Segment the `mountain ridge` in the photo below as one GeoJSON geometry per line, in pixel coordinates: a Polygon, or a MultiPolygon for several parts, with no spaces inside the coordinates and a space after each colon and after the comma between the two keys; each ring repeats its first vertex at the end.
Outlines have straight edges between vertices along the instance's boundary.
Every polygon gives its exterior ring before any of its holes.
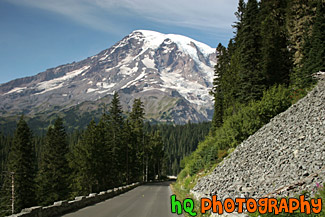
{"type": "Polygon", "coordinates": [[[208,94],[212,86],[213,74],[213,68],[216,62],[216,54],[214,49],[202,43],[185,36],[173,34],[165,34],[148,30],[135,30],[111,47],[83,60],[58,66],[32,76],[16,79],[0,85],[0,114],[5,117],[18,114],[23,112],[27,115],[36,116],[41,113],[54,110],[62,111],[88,101],[95,103],[105,96],[112,95],[116,90],[121,96],[123,107],[126,111],[130,110],[133,99],[137,97],[143,99],[146,111],[152,114],[147,117],[160,121],[170,121],[176,123],[185,123],[189,121],[198,122],[211,120],[213,111],[212,97],[208,94]]]}

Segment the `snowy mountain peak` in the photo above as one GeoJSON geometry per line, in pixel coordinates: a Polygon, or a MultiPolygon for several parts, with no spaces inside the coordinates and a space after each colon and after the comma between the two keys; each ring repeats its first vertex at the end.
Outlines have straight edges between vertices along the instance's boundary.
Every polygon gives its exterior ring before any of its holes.
{"type": "Polygon", "coordinates": [[[180,49],[187,54],[193,56],[197,55],[196,49],[195,49],[194,45],[198,46],[197,47],[204,56],[207,57],[211,54],[215,52],[215,49],[201,42],[199,42],[188,37],[182,35],[174,34],[165,34],[158,32],[150,30],[135,30],[129,35],[132,37],[139,39],[144,39],[147,43],[148,47],[152,49],[157,49],[161,44],[165,43],[169,43],[173,42],[176,43],[179,48],[180,49]]]}
{"type": "Polygon", "coordinates": [[[21,113],[22,108],[27,115],[54,109],[59,110],[66,110],[85,102],[95,102],[111,95],[116,91],[121,95],[122,103],[125,109],[130,109],[134,98],[141,98],[145,104],[145,108],[147,112],[147,117],[162,121],[167,119],[181,124],[190,120],[194,122],[211,120],[212,116],[212,99],[208,92],[212,87],[213,73],[216,60],[215,50],[209,46],[185,36],[173,34],[163,34],[158,32],[145,30],[134,31],[110,48],[82,61],[64,65],[48,70],[32,77],[19,79],[0,85],[0,115],[8,115],[9,109],[12,114],[21,113]]]}

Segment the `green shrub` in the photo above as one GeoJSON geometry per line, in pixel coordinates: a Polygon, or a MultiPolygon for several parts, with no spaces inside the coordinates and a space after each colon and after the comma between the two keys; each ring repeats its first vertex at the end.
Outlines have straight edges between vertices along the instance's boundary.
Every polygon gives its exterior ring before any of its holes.
{"type": "MultiPolygon", "coordinates": [[[[246,105],[236,104],[237,112],[233,113],[234,109],[230,108],[225,111],[224,123],[220,128],[216,129],[214,136],[208,136],[205,141],[201,142],[198,146],[195,152],[194,152],[181,163],[186,172],[191,176],[204,169],[207,169],[219,162],[227,155],[227,150],[235,148],[242,142],[268,122],[276,115],[284,111],[291,105],[292,101],[291,93],[290,89],[280,85],[276,85],[263,93],[263,96],[260,101],[252,101],[246,105]]],[[[300,95],[301,98],[304,95],[300,95]]]]}
{"type": "Polygon", "coordinates": [[[274,86],[267,91],[265,91],[261,100],[257,105],[258,115],[262,121],[263,124],[267,123],[271,118],[284,111],[291,105],[292,101],[290,97],[291,94],[289,89],[281,85],[277,86],[274,86]]]}

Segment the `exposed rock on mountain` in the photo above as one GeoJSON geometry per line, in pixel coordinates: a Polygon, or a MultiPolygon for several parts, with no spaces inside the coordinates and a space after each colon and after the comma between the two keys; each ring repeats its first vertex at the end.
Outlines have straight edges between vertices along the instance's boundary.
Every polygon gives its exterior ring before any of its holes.
{"type": "Polygon", "coordinates": [[[212,118],[212,99],[208,93],[212,86],[213,70],[216,60],[215,50],[204,44],[184,36],[171,34],[163,34],[153,31],[139,30],[131,33],[112,47],[84,60],[50,69],[31,77],[27,77],[11,81],[0,86],[0,116],[7,116],[24,113],[30,116],[53,111],[64,111],[84,103],[88,104],[88,108],[94,109],[93,104],[97,104],[104,96],[108,99],[115,91],[119,91],[124,109],[129,110],[135,97],[140,97],[145,103],[145,109],[148,117],[160,121],[172,121],[177,123],[205,121],[212,118]]]}
{"type": "Polygon", "coordinates": [[[305,97],[292,106],[286,111],[273,118],[270,122],[255,133],[237,147],[221,164],[217,166],[211,174],[198,180],[197,185],[192,189],[192,193],[197,197],[217,195],[218,200],[222,200],[228,197],[234,198],[239,197],[249,197],[260,198],[266,196],[278,197],[293,196],[300,193],[304,190],[314,193],[318,185],[325,181],[325,176],[325,81],[319,81],[318,85],[305,97]]]}

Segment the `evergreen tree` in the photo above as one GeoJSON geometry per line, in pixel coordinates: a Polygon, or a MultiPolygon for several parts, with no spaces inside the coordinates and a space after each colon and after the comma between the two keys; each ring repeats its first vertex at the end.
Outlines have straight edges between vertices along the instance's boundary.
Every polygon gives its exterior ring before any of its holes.
{"type": "Polygon", "coordinates": [[[214,97],[214,112],[212,120],[212,125],[211,130],[212,134],[214,133],[216,129],[222,125],[223,121],[223,106],[224,100],[223,95],[224,95],[222,83],[223,75],[226,73],[229,62],[227,56],[227,51],[225,47],[220,43],[219,43],[216,50],[217,52],[217,63],[215,66],[214,74],[213,87],[212,93],[214,97]]]}
{"type": "Polygon", "coordinates": [[[174,159],[171,165],[171,171],[172,173],[170,174],[178,174],[179,172],[179,168],[177,158],[174,158],[174,159]]]}
{"type": "Polygon", "coordinates": [[[129,184],[131,179],[132,179],[132,175],[131,170],[133,159],[135,159],[135,151],[132,149],[134,148],[132,145],[132,136],[131,127],[128,119],[126,119],[124,123],[123,132],[123,138],[125,147],[125,154],[120,157],[120,161],[123,161],[124,159],[124,167],[122,165],[122,169],[124,168],[124,172],[125,180],[126,184],[129,184]]]}
{"type": "Polygon", "coordinates": [[[70,165],[73,170],[73,185],[74,195],[86,195],[90,193],[95,191],[99,191],[99,180],[102,175],[102,171],[99,170],[100,166],[98,164],[103,163],[97,160],[103,153],[102,147],[98,147],[99,144],[98,139],[98,133],[96,124],[93,119],[89,124],[86,130],[82,136],[81,140],[74,146],[70,160],[70,165]]]}
{"type": "MultiPolygon", "coordinates": [[[[237,35],[236,36],[239,36],[241,31],[243,18],[245,11],[246,5],[244,1],[245,0],[239,0],[238,6],[237,8],[237,12],[236,10],[235,15],[237,19],[237,20],[234,25],[231,26],[234,28],[235,28],[235,32],[233,32],[237,35]]],[[[235,41],[237,41],[236,37],[235,37],[235,41]]]]}
{"type": "Polygon", "coordinates": [[[164,144],[163,143],[162,138],[159,131],[157,131],[152,134],[151,134],[149,143],[150,151],[148,151],[147,159],[147,163],[146,166],[148,171],[148,159],[149,153],[151,157],[151,161],[150,165],[152,166],[151,170],[152,169],[153,178],[154,180],[157,176],[158,180],[161,176],[161,173],[164,156],[163,148],[164,144]]]}
{"type": "Polygon", "coordinates": [[[258,99],[262,96],[264,88],[266,90],[265,80],[265,76],[266,75],[262,74],[260,62],[261,58],[261,45],[260,26],[260,22],[258,18],[259,14],[259,8],[257,0],[248,0],[243,17],[241,22],[242,26],[239,31],[237,35],[236,42],[237,49],[239,49],[238,56],[239,54],[239,68],[238,66],[239,84],[235,84],[240,86],[239,98],[241,102],[246,103],[251,100],[258,99]]]}
{"type": "Polygon", "coordinates": [[[56,201],[63,200],[67,198],[69,194],[69,179],[70,171],[67,159],[67,156],[69,152],[69,149],[67,141],[67,135],[64,128],[62,119],[58,117],[55,121],[54,126],[49,127],[46,136],[46,141],[43,153],[41,158],[41,162],[39,171],[37,179],[38,183],[38,200],[41,205],[47,205],[56,201]]]}
{"type": "Polygon", "coordinates": [[[111,161],[113,171],[110,171],[114,174],[117,174],[115,180],[116,182],[120,182],[124,179],[123,178],[122,176],[125,170],[125,165],[124,161],[126,157],[125,154],[125,148],[126,144],[122,138],[123,134],[123,130],[124,124],[122,108],[120,104],[120,102],[119,97],[117,92],[115,92],[110,106],[109,109],[109,132],[107,132],[110,136],[111,142],[110,140],[112,150],[111,154],[112,162],[111,161]]]}
{"type": "Polygon", "coordinates": [[[222,84],[223,88],[223,96],[224,100],[223,107],[223,111],[230,107],[232,107],[234,112],[236,111],[236,103],[241,95],[241,74],[243,70],[243,66],[241,64],[241,58],[242,52],[241,54],[240,46],[242,42],[243,26],[244,17],[246,9],[246,4],[243,0],[239,0],[237,12],[235,13],[237,20],[233,26],[235,30],[235,37],[232,39],[230,39],[227,48],[227,52],[229,60],[227,70],[223,74],[222,84]]]}
{"type": "Polygon", "coordinates": [[[3,201],[1,201],[3,208],[2,210],[6,211],[11,204],[11,187],[12,177],[14,180],[14,190],[15,204],[14,211],[18,213],[21,209],[30,207],[35,205],[35,185],[36,165],[34,145],[32,141],[32,134],[27,124],[24,120],[23,116],[21,116],[14,134],[13,140],[8,159],[7,168],[5,179],[2,190],[3,194],[1,197],[3,201]]]}
{"type": "Polygon", "coordinates": [[[110,126],[110,118],[108,114],[104,113],[101,118],[98,124],[97,129],[97,147],[100,151],[98,157],[97,169],[99,175],[98,180],[99,178],[99,189],[100,191],[108,189],[114,187],[117,183],[115,179],[116,177],[116,164],[115,166],[116,161],[115,156],[113,152],[114,150],[112,142],[112,136],[110,126]]]}
{"type": "Polygon", "coordinates": [[[12,145],[12,136],[6,135],[5,136],[2,132],[0,135],[0,175],[0,187],[3,181],[3,172],[5,172],[7,168],[6,169],[8,155],[10,148],[12,145]]]}
{"type": "MultiPolygon", "coordinates": [[[[290,0],[286,2],[288,2],[286,23],[288,34],[289,43],[289,47],[291,51],[293,59],[293,64],[296,68],[300,69],[302,65],[301,61],[303,57],[304,44],[306,43],[306,39],[311,35],[313,23],[313,19],[314,19],[317,1],[296,0],[290,0]]],[[[298,79],[294,73],[291,77],[291,80],[294,82],[298,79]]]]}
{"type": "MultiPolygon", "coordinates": [[[[179,125],[163,124],[153,125],[145,132],[149,132],[150,138],[153,138],[153,136],[158,130],[163,144],[163,155],[161,161],[161,174],[177,175],[180,170],[180,163],[182,159],[192,153],[197,147],[198,143],[204,139],[208,134],[210,129],[211,123],[209,122],[204,122],[202,123],[188,123],[184,125],[179,125]]],[[[150,139],[149,144],[150,149],[151,147],[152,141],[150,139]]],[[[150,170],[150,177],[152,174],[151,169],[150,170]]],[[[152,163],[148,164],[152,166],[152,163]]]]}
{"type": "Polygon", "coordinates": [[[266,76],[266,81],[267,87],[273,86],[274,84],[289,83],[289,75],[292,67],[290,54],[288,48],[289,43],[287,39],[288,37],[286,26],[286,17],[287,1],[279,0],[261,0],[261,16],[262,20],[261,25],[261,54],[262,52],[261,61],[261,66],[262,74],[266,76]]]}
{"type": "Polygon", "coordinates": [[[303,66],[300,74],[301,78],[300,87],[304,87],[308,86],[313,83],[312,74],[321,71],[325,71],[325,4],[323,1],[319,0],[317,6],[316,15],[310,39],[306,42],[305,47],[305,53],[303,59],[303,66]]]}
{"type": "Polygon", "coordinates": [[[132,110],[129,116],[129,121],[131,129],[132,135],[131,134],[132,140],[132,150],[133,152],[131,156],[130,156],[132,160],[131,167],[131,174],[133,181],[136,181],[143,180],[145,171],[144,170],[144,159],[145,141],[144,139],[145,135],[143,130],[144,126],[144,111],[143,104],[140,99],[135,99],[133,105],[132,110]],[[141,178],[142,175],[142,180],[141,178]]]}

